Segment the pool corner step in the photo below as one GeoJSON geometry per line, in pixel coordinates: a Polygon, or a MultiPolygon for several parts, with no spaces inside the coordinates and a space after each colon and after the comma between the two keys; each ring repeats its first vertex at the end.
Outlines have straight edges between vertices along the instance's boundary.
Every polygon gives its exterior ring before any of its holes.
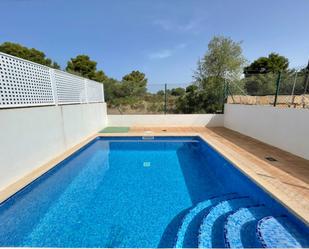
{"type": "Polygon", "coordinates": [[[225,200],[220,202],[216,205],[212,207],[210,211],[204,216],[202,221],[200,225],[198,239],[198,248],[224,248],[224,222],[227,216],[239,208],[256,204],[253,200],[246,196],[242,197],[236,197],[229,200],[225,200]]]}
{"type": "Polygon", "coordinates": [[[254,206],[249,206],[241,208],[235,211],[228,215],[225,221],[224,228],[224,239],[225,247],[230,248],[249,248],[247,247],[260,248],[261,246],[260,242],[256,235],[256,230],[257,222],[263,217],[271,215],[271,211],[263,205],[252,205],[254,206]]]}
{"type": "Polygon", "coordinates": [[[286,216],[279,216],[275,217],[271,216],[266,216],[258,221],[256,230],[257,236],[261,244],[265,248],[299,248],[303,247],[308,248],[309,246],[309,234],[303,234],[296,226],[292,224],[286,216]]]}
{"type": "MultiPolygon", "coordinates": [[[[239,195],[236,193],[226,193],[228,194],[223,194],[218,196],[214,196],[204,201],[200,202],[190,209],[186,215],[185,215],[179,228],[176,237],[175,248],[193,247],[195,247],[191,245],[189,246],[185,245],[186,239],[187,234],[188,236],[188,231],[191,224],[195,217],[201,213],[201,212],[205,212],[214,205],[220,202],[221,201],[236,197],[239,195]]],[[[197,235],[196,237],[196,247],[197,245],[197,235]]],[[[197,231],[198,233],[198,228],[197,231]]]]}

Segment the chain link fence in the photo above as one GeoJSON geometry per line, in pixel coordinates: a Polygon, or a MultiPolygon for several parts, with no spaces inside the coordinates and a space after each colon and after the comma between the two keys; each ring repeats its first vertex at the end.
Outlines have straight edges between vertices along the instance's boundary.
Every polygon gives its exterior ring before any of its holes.
{"type": "Polygon", "coordinates": [[[185,84],[154,84],[134,82],[118,82],[111,85],[105,84],[106,101],[108,106],[108,114],[172,114],[215,113],[223,113],[223,103],[253,105],[264,105],[288,108],[309,108],[309,84],[308,69],[302,69],[300,70],[290,70],[285,72],[271,73],[248,74],[241,78],[236,80],[220,78],[214,79],[210,77],[200,84],[189,83],[185,84]]]}
{"type": "Polygon", "coordinates": [[[170,114],[181,113],[178,107],[180,103],[181,99],[186,93],[186,89],[189,84],[147,84],[145,92],[136,97],[134,96],[128,96],[125,98],[119,98],[118,101],[114,101],[111,103],[107,102],[108,104],[108,114],[170,114]]]}
{"type": "Polygon", "coordinates": [[[228,81],[227,103],[234,104],[259,105],[271,105],[279,107],[302,108],[309,108],[309,100],[308,71],[304,70],[295,70],[288,72],[273,73],[253,74],[248,75],[242,79],[237,81],[228,81]]]}

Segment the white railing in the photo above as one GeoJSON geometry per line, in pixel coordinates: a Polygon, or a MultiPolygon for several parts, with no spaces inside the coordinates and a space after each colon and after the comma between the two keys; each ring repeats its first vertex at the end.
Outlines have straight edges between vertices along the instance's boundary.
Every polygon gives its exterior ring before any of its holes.
{"type": "Polygon", "coordinates": [[[103,99],[104,101],[104,95],[102,89],[102,85],[104,84],[99,84],[95,81],[91,80],[87,80],[86,83],[86,90],[87,102],[90,103],[98,102],[103,99]]]}
{"type": "Polygon", "coordinates": [[[104,102],[104,95],[103,84],[62,71],[54,69],[29,61],[0,52],[0,108],[6,108],[32,106],[55,105],[93,103],[100,102],[104,102]]]}

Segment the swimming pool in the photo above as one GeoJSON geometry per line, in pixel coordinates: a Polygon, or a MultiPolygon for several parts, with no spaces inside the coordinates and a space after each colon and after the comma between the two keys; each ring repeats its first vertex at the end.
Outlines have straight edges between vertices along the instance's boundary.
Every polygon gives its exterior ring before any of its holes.
{"type": "Polygon", "coordinates": [[[98,137],[0,205],[0,246],[59,247],[237,247],[308,247],[309,230],[306,226],[243,174],[199,137],[98,137]]]}

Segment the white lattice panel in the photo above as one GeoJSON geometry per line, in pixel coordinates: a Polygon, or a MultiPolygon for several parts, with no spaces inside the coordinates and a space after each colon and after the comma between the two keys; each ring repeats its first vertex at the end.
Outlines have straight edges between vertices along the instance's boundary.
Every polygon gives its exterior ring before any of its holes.
{"type": "Polygon", "coordinates": [[[84,103],[86,102],[86,92],[85,81],[83,78],[64,72],[55,69],[54,73],[54,77],[58,102],[60,104],[84,103]]]}
{"type": "Polygon", "coordinates": [[[87,97],[88,103],[100,102],[104,102],[103,84],[101,84],[91,80],[87,80],[86,82],[87,90],[87,97]]]}
{"type": "Polygon", "coordinates": [[[53,95],[51,77],[49,68],[38,64],[15,57],[0,53],[0,108],[4,108],[22,106],[48,105],[55,104],[53,95]]]}
{"type": "Polygon", "coordinates": [[[59,70],[55,70],[45,66],[22,59],[2,53],[0,53],[0,108],[4,108],[30,106],[46,105],[65,104],[87,103],[104,102],[104,98],[103,85],[97,82],[85,79],[59,70]]]}

